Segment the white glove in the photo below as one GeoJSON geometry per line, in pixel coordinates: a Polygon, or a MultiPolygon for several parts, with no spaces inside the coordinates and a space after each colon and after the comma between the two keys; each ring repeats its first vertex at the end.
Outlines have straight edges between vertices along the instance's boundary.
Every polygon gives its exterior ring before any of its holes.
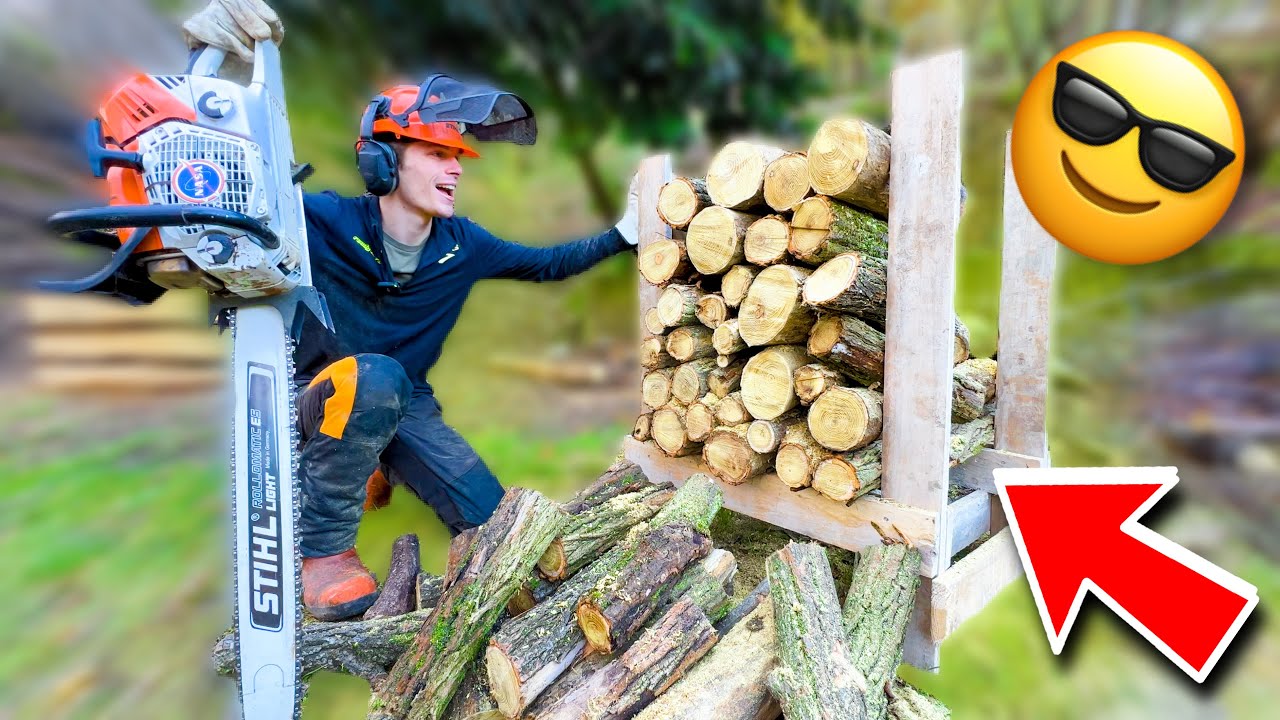
{"type": "Polygon", "coordinates": [[[257,41],[273,40],[278,44],[282,41],[284,30],[279,16],[262,0],[211,0],[208,6],[191,17],[182,26],[183,34],[189,49],[195,49],[205,45],[226,51],[251,64],[254,60],[253,44],[257,41]]]}
{"type": "Polygon", "coordinates": [[[625,213],[615,227],[628,243],[633,246],[637,246],[639,237],[638,224],[639,207],[638,186],[638,175],[634,175],[630,182],[625,213]]]}

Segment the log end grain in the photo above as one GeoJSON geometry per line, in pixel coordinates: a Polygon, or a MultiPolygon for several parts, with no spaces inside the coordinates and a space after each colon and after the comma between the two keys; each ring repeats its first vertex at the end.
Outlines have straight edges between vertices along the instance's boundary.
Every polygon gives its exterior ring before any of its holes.
{"type": "Polygon", "coordinates": [[[743,242],[747,227],[759,217],[716,205],[705,208],[690,222],[685,241],[687,255],[696,270],[705,275],[716,275],[726,272],[731,266],[744,261],[743,242]]]}
{"type": "Polygon", "coordinates": [[[879,437],[882,429],[882,412],[883,396],[879,392],[862,388],[833,387],[821,395],[811,404],[808,416],[808,425],[811,435],[823,446],[836,451],[846,451],[865,446],[879,437]]]}
{"type": "Polygon", "coordinates": [[[651,284],[660,286],[665,284],[689,267],[683,244],[677,241],[665,237],[648,243],[640,252],[637,261],[637,265],[643,277],[651,284]]]}
{"type": "Polygon", "coordinates": [[[823,122],[808,148],[808,170],[811,183],[817,193],[836,197],[883,215],[887,215],[890,148],[889,136],[859,119],[833,119],[823,122]]]}
{"type": "Polygon", "coordinates": [[[806,341],[814,319],[813,312],[801,303],[801,293],[811,272],[807,269],[777,264],[763,270],[757,275],[740,307],[738,318],[741,338],[749,346],[773,345],[806,341]]]}
{"type": "Polygon", "coordinates": [[[705,184],[701,179],[675,178],[663,186],[659,193],[657,211],[661,219],[673,228],[685,228],[700,210],[711,202],[706,190],[705,184]]]}
{"type": "Polygon", "coordinates": [[[790,241],[790,225],[785,219],[771,214],[756,221],[748,228],[744,241],[744,256],[749,262],[759,265],[766,266],[783,262],[787,257],[788,246],[790,241]]]}
{"type": "Polygon", "coordinates": [[[725,272],[721,280],[721,293],[729,307],[737,308],[745,297],[752,282],[759,271],[759,268],[751,265],[736,265],[725,272]]]}
{"type": "Polygon", "coordinates": [[[764,190],[764,200],[774,211],[782,212],[790,210],[813,192],[809,178],[807,154],[803,152],[792,152],[778,158],[769,164],[765,171],[764,190]]]}
{"type": "Polygon", "coordinates": [[[744,368],[741,384],[741,398],[744,405],[754,418],[769,420],[777,418],[798,404],[798,399],[794,391],[794,373],[797,368],[809,362],[808,355],[802,346],[784,345],[767,348],[750,359],[744,368]]]}
{"type": "Polygon", "coordinates": [[[785,154],[783,150],[770,146],[744,141],[735,141],[724,146],[713,158],[708,170],[706,180],[708,192],[713,202],[721,206],[738,209],[746,209],[762,203],[765,171],[769,163],[785,154]]]}

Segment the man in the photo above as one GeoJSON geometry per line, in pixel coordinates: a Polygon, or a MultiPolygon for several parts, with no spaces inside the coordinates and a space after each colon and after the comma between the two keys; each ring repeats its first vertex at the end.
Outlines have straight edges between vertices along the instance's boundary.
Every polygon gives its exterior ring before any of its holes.
{"type": "MultiPolygon", "coordinates": [[[[356,531],[363,509],[375,507],[390,489],[385,480],[406,485],[431,506],[454,534],[487,520],[503,494],[500,484],[469,444],[442,420],[441,411],[426,377],[473,284],[484,278],[510,278],[539,281],[564,279],[636,245],[634,182],[623,221],[601,235],[547,248],[533,248],[502,241],[468,219],[454,216],[454,201],[463,172],[461,157],[478,158],[455,123],[422,122],[414,103],[421,100],[419,86],[398,86],[384,91],[389,106],[366,114],[365,128],[386,152],[389,177],[372,178],[361,152],[362,173],[372,193],[347,199],[332,192],[306,195],[305,204],[314,285],[324,294],[335,326],[333,336],[315,327],[304,329],[296,354],[297,380],[304,385],[297,404],[302,445],[299,479],[302,491],[300,540],[304,605],[319,619],[335,620],[361,613],[376,599],[377,583],[355,552],[356,531]]],[[[212,45],[251,63],[254,41],[282,38],[283,29],[276,14],[260,0],[215,0],[183,25],[189,46],[212,45]]]]}

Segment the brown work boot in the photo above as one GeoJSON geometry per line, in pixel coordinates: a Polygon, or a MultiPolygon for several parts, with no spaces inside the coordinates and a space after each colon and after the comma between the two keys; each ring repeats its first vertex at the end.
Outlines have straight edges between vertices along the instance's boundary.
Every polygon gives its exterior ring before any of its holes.
{"type": "Polygon", "coordinates": [[[302,564],[303,601],[308,611],[320,620],[333,621],[348,618],[363,612],[377,600],[378,593],[376,577],[363,565],[354,548],[339,554],[322,557],[303,557],[302,564]]]}

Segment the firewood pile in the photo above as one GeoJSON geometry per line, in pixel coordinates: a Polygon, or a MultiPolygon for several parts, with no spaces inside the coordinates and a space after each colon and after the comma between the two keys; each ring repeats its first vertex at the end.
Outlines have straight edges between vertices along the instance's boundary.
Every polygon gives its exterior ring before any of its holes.
{"type": "MultiPolygon", "coordinates": [[[[378,601],[363,618],[342,622],[306,621],[297,646],[303,678],[323,669],[363,677],[372,687],[368,718],[594,720],[634,718],[646,719],[767,720],[774,718],[948,718],[944,706],[894,676],[919,579],[920,554],[900,544],[866,550],[841,610],[824,550],[818,545],[790,545],[767,560],[768,578],[737,604],[731,601],[738,560],[728,550],[714,547],[708,533],[722,501],[718,485],[703,473],[692,476],[678,489],[648,482],[639,467],[622,460],[569,502],[559,505],[530,490],[510,489],[488,523],[454,538],[443,577],[420,572],[417,539],[408,534],[395,542],[390,570],[378,601]]],[[[214,647],[213,659],[220,674],[236,675],[235,638],[230,630],[214,647]]]]}
{"type": "MultiPolygon", "coordinates": [[[[890,136],[860,120],[841,119],[824,122],[805,153],[747,142],[732,142],[714,156],[705,178],[675,178],[661,189],[656,210],[673,235],[643,242],[638,265],[646,282],[661,288],[656,305],[643,315],[648,336],[641,344],[642,398],[647,410],[636,421],[632,436],[675,458],[700,452],[709,472],[724,483],[741,484],[774,469],[780,481],[794,489],[810,487],[830,499],[848,503],[880,486],[887,270],[890,136]]],[[[994,443],[995,360],[970,357],[968,328],[955,318],[951,463],[956,466],[994,443]]]]}

